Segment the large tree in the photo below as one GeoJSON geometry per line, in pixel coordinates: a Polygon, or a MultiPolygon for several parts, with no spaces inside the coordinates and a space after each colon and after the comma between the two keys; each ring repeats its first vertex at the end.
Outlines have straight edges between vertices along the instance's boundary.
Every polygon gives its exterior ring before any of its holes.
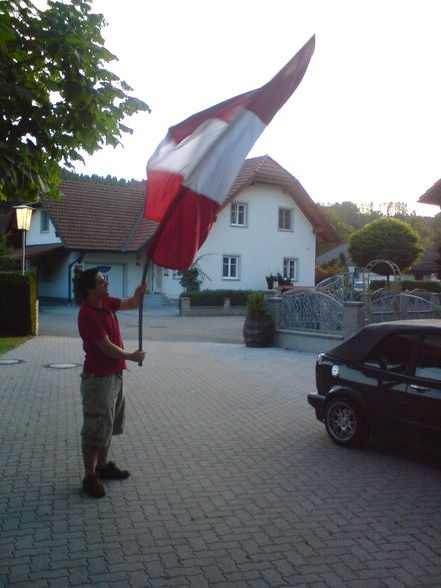
{"type": "MultiPolygon", "coordinates": [[[[353,233],[349,239],[349,253],[353,261],[360,267],[364,267],[370,262],[377,259],[381,259],[393,262],[398,266],[402,274],[415,264],[421,254],[422,250],[419,244],[419,235],[411,228],[409,224],[394,218],[380,218],[369,223],[360,230],[353,233]]],[[[387,275],[391,273],[390,267],[386,264],[375,266],[375,271],[383,275],[387,275]]]]}
{"type": "Polygon", "coordinates": [[[106,145],[119,145],[121,134],[133,131],[122,123],[124,118],[142,110],[149,110],[145,103],[128,94],[132,89],[104,66],[116,58],[104,46],[101,30],[105,23],[103,15],[92,13],[89,0],[48,1],[46,10],[40,10],[29,0],[1,0],[0,7],[0,200],[33,201],[42,193],[56,197],[61,176],[60,163],[70,168],[72,161],[82,160],[81,149],[91,154],[106,145]]]}

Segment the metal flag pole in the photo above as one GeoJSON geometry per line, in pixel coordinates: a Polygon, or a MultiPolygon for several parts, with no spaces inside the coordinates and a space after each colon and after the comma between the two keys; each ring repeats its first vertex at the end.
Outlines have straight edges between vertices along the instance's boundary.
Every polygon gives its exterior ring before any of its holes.
{"type": "MultiPolygon", "coordinates": [[[[138,349],[141,350],[143,349],[143,315],[144,297],[145,293],[142,293],[139,302],[139,309],[138,332],[138,349]]],[[[145,262],[142,275],[141,284],[145,284],[146,282],[149,260],[149,256],[147,251],[146,255],[145,262]]],[[[137,366],[142,366],[143,362],[139,361],[137,366]]]]}

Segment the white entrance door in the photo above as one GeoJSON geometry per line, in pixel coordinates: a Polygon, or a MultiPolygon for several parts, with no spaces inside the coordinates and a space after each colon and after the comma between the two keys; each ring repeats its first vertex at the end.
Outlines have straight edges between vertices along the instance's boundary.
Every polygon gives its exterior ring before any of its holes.
{"type": "Polygon", "coordinates": [[[148,288],[150,293],[161,293],[162,289],[162,268],[154,264],[150,263],[148,268],[147,277],[147,282],[148,288]]]}

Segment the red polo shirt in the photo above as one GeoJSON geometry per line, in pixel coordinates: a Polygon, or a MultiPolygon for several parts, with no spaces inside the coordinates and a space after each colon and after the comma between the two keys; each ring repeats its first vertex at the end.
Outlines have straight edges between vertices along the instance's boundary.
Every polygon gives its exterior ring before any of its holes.
{"type": "Polygon", "coordinates": [[[95,307],[87,301],[82,302],[78,316],[78,325],[79,333],[83,341],[83,348],[85,352],[84,373],[101,377],[111,375],[119,372],[126,368],[126,364],[125,360],[113,359],[103,354],[95,343],[102,339],[107,335],[112,343],[123,348],[123,343],[119,328],[118,320],[115,313],[119,308],[121,303],[121,299],[108,296],[103,299],[103,304],[102,308],[95,307]]]}

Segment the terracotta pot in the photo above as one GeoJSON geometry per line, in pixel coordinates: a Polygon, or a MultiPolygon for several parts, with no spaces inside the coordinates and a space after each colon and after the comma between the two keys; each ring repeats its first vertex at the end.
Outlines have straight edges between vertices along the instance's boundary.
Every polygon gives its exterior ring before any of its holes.
{"type": "Polygon", "coordinates": [[[243,333],[246,346],[255,347],[262,347],[271,346],[275,330],[273,318],[269,315],[261,315],[263,316],[253,317],[247,316],[243,328],[243,333]]]}

